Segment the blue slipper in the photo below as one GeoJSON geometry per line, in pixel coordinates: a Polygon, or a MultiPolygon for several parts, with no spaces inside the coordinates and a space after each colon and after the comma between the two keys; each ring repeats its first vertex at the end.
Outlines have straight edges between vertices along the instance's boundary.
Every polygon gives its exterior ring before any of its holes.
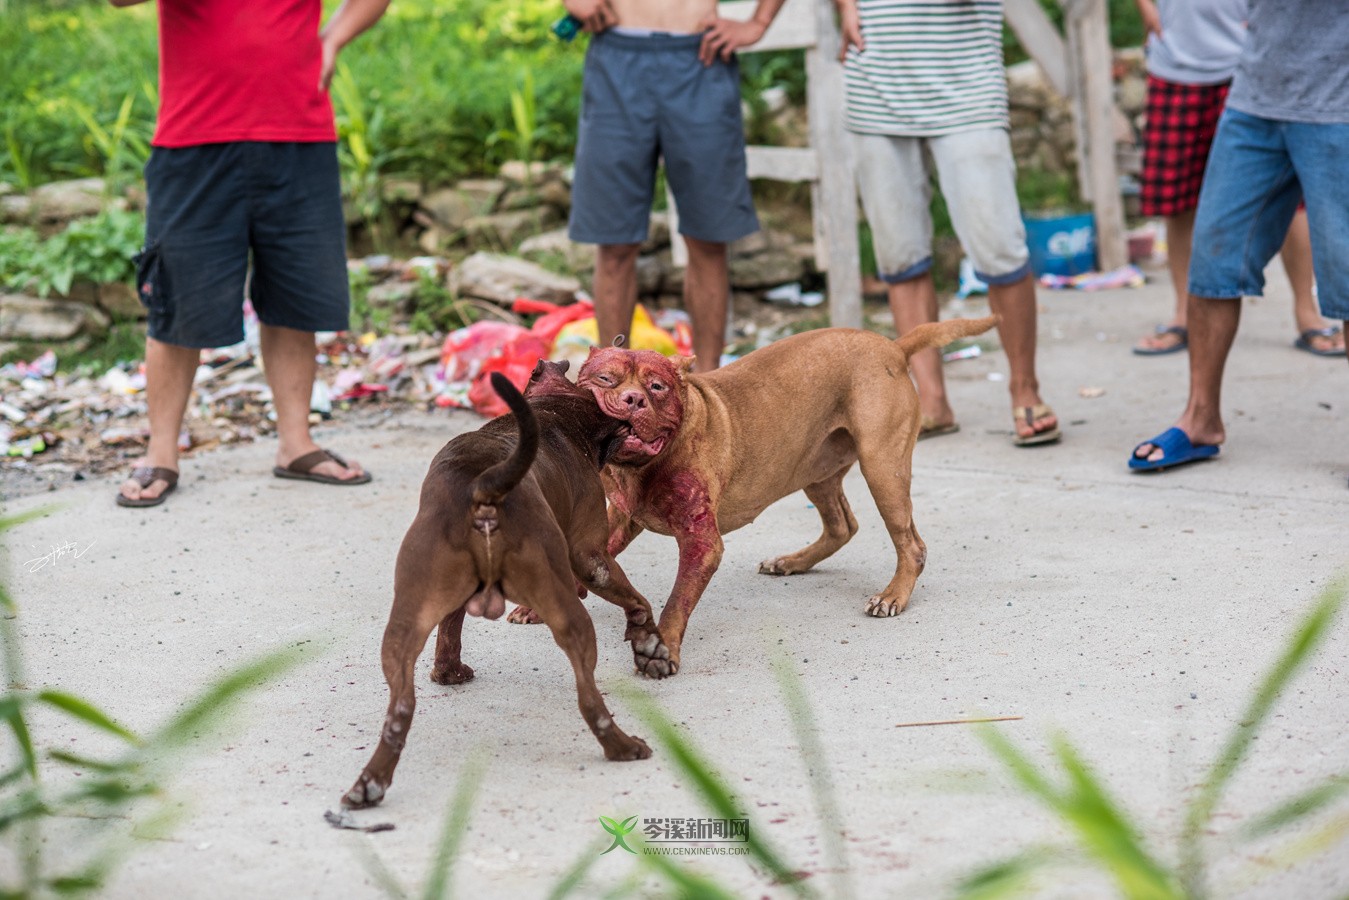
{"type": "Polygon", "coordinates": [[[1160,348],[1135,346],[1132,351],[1135,355],[1150,356],[1166,355],[1188,350],[1188,331],[1186,327],[1177,325],[1169,326],[1158,325],[1155,330],[1155,334],[1159,336],[1169,334],[1175,335],[1178,339],[1176,343],[1160,348]]]}
{"type": "Polygon", "coordinates": [[[1129,468],[1137,472],[1154,471],[1212,458],[1218,455],[1220,450],[1219,445],[1193,444],[1187,435],[1180,428],[1172,427],[1161,434],[1136,446],[1129,460],[1129,468]],[[1147,443],[1163,450],[1163,455],[1161,459],[1154,461],[1138,457],[1139,449],[1147,443]]]}

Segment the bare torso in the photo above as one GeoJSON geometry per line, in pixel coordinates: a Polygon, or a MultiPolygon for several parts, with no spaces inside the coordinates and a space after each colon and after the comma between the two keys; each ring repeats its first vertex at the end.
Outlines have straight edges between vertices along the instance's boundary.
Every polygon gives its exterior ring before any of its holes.
{"type": "Polygon", "coordinates": [[[717,0],[610,0],[610,4],[617,15],[618,24],[623,27],[648,29],[676,33],[692,33],[705,29],[705,20],[711,15],[715,15],[717,8],[717,0]]]}

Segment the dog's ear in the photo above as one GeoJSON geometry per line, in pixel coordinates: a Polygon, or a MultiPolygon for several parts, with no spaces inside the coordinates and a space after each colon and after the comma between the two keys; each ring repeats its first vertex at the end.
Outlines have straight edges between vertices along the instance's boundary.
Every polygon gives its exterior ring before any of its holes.
{"type": "MultiPolygon", "coordinates": [[[[570,370],[570,360],[565,359],[557,362],[558,370],[558,374],[564,375],[570,370]]],[[[540,365],[542,365],[541,361],[540,365]]]]}
{"type": "Polygon", "coordinates": [[[599,348],[595,346],[591,346],[588,350],[587,358],[587,362],[595,356],[598,352],[599,348]]]}
{"type": "Polygon", "coordinates": [[[673,358],[677,373],[681,380],[693,371],[696,360],[696,356],[689,356],[677,355],[673,358]]]}
{"type": "Polygon", "coordinates": [[[536,362],[530,376],[530,380],[533,381],[541,378],[545,370],[545,361],[541,359],[536,362]]]}

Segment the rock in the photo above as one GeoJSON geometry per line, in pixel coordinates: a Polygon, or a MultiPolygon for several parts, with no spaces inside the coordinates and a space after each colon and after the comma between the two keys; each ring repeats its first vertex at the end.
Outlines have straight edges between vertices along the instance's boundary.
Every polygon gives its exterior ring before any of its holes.
{"type": "Polygon", "coordinates": [[[404,281],[400,279],[390,279],[371,286],[366,291],[366,301],[373,308],[386,308],[409,314],[415,307],[418,283],[414,281],[404,281]]]}
{"type": "Polygon", "coordinates": [[[663,292],[667,295],[682,296],[684,288],[685,268],[674,266],[671,251],[668,247],[659,251],[656,256],[660,263],[664,274],[663,281],[663,292]]]}
{"type": "Polygon", "coordinates": [[[426,254],[435,255],[440,253],[450,245],[452,236],[440,228],[432,226],[421,233],[416,239],[418,245],[426,254]]]}
{"type": "Polygon", "coordinates": [[[381,197],[385,202],[418,203],[424,195],[423,187],[419,181],[408,179],[390,179],[383,182],[381,186],[381,197]]]}
{"type": "Polygon", "coordinates": [[[738,288],[770,287],[799,280],[803,273],[802,262],[787,248],[774,248],[752,256],[732,258],[729,263],[731,285],[738,288]]]}
{"type": "Polygon", "coordinates": [[[816,249],[813,241],[802,241],[793,244],[787,249],[808,271],[815,272],[819,271],[816,265],[816,249]]]}
{"type": "Polygon", "coordinates": [[[114,319],[144,319],[148,316],[146,308],[140,301],[133,285],[127,282],[116,282],[97,285],[98,307],[114,319]]]}
{"type": "Polygon", "coordinates": [[[751,256],[768,250],[773,244],[772,237],[768,231],[761,229],[728,245],[728,253],[730,257],[742,257],[751,256]]]}
{"type": "Polygon", "coordinates": [[[474,217],[465,222],[463,227],[472,246],[485,246],[499,249],[514,248],[525,238],[550,229],[561,221],[561,216],[551,207],[544,206],[474,217]]]}
{"type": "Polygon", "coordinates": [[[563,180],[563,170],[561,166],[537,161],[527,164],[520,160],[509,160],[501,165],[498,174],[501,179],[514,185],[537,184],[550,180],[563,180]]]}
{"type": "Polygon", "coordinates": [[[48,183],[33,190],[30,195],[33,205],[33,216],[39,223],[62,223],[78,218],[96,215],[106,204],[107,199],[105,182],[100,178],[87,178],[74,180],[48,183]]]}
{"type": "Polygon", "coordinates": [[[527,258],[559,257],[565,259],[568,267],[574,271],[594,270],[596,252],[595,245],[575,243],[571,241],[565,227],[529,237],[520,244],[518,253],[527,258]]]}
{"type": "Polygon", "coordinates": [[[519,258],[498,254],[479,252],[467,258],[450,273],[449,286],[456,294],[481,298],[505,305],[512,303],[516,297],[521,296],[561,303],[570,303],[580,288],[580,282],[574,278],[555,274],[535,264],[519,258]]]}
{"type": "Polygon", "coordinates": [[[639,256],[636,262],[636,277],[638,294],[642,296],[657,295],[661,293],[665,275],[665,267],[658,254],[639,256]]]}
{"type": "Polygon", "coordinates": [[[564,213],[569,212],[571,205],[571,190],[562,180],[545,182],[540,188],[538,194],[540,200],[564,213]]]}
{"type": "Polygon", "coordinates": [[[933,268],[934,272],[943,274],[953,281],[958,277],[960,263],[963,253],[959,240],[952,236],[939,236],[934,239],[933,246],[933,268]]]}
{"type": "MultiPolygon", "coordinates": [[[[421,198],[420,205],[432,218],[437,225],[448,232],[459,231],[471,219],[491,213],[502,191],[479,187],[465,187],[463,181],[456,186],[435,191],[421,198]]],[[[492,183],[500,186],[500,181],[492,183]]]]}
{"type": "Polygon", "coordinates": [[[0,196],[0,222],[8,224],[16,224],[27,223],[32,220],[34,205],[32,200],[26,195],[20,194],[0,196]]]}
{"type": "Polygon", "coordinates": [[[543,201],[539,193],[531,188],[520,187],[508,189],[498,203],[496,209],[500,212],[528,209],[543,205],[543,201]]]}
{"type": "Polygon", "coordinates": [[[65,300],[41,299],[25,295],[3,294],[0,298],[0,339],[46,341],[64,341],[81,334],[99,334],[106,331],[109,323],[106,315],[92,306],[65,300]]]}
{"type": "Polygon", "coordinates": [[[1140,75],[1130,74],[1123,77],[1116,85],[1116,98],[1118,106],[1126,115],[1133,116],[1143,111],[1146,107],[1147,88],[1145,78],[1140,75]]]}
{"type": "Polygon", "coordinates": [[[650,253],[670,245],[670,233],[668,215],[664,212],[650,214],[648,235],[641,247],[641,253],[650,253]]]}
{"type": "Polygon", "coordinates": [[[79,280],[73,282],[64,294],[54,294],[54,299],[67,300],[78,303],[89,305],[97,304],[99,297],[99,287],[96,283],[85,280],[79,280]]]}
{"type": "Polygon", "coordinates": [[[1008,85],[1009,105],[1013,107],[1026,107],[1037,109],[1046,106],[1054,92],[1038,64],[1031,59],[1006,67],[1008,85]]]}

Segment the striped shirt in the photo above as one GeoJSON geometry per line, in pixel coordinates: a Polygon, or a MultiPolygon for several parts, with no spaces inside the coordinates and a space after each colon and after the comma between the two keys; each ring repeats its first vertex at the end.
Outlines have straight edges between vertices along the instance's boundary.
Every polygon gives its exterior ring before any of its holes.
{"type": "Polygon", "coordinates": [[[853,132],[902,136],[928,137],[978,129],[1009,127],[1006,78],[1002,58],[1002,0],[928,0],[922,3],[905,0],[857,0],[865,52],[850,49],[845,63],[846,125],[853,132]]]}

